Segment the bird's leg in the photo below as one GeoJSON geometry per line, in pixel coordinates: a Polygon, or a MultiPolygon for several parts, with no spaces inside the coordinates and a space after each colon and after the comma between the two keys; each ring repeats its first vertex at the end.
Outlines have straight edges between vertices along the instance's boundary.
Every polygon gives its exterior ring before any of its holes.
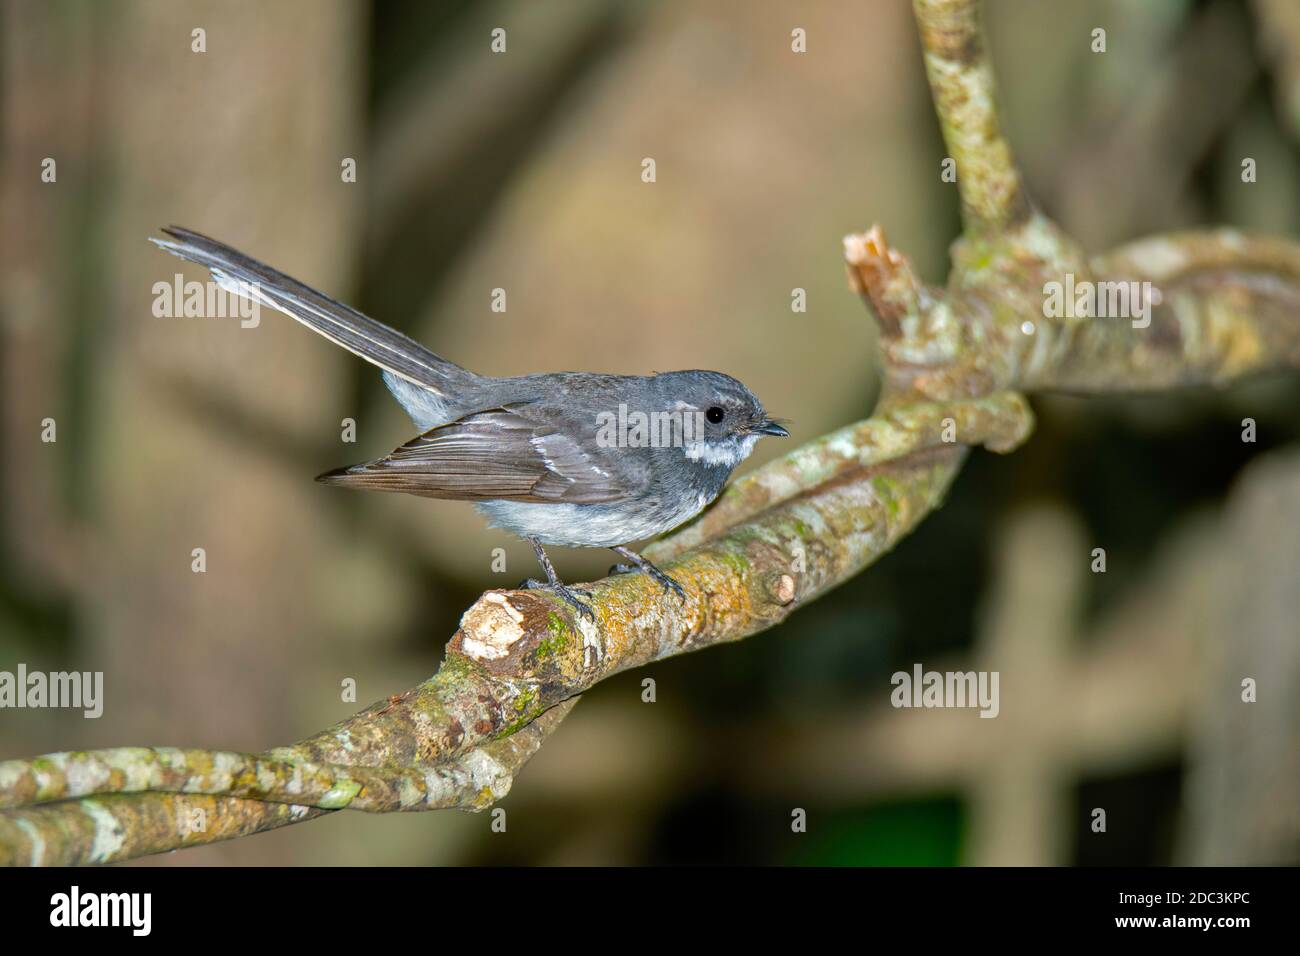
{"type": "Polygon", "coordinates": [[[652,563],[630,549],[623,546],[615,546],[610,549],[632,563],[628,565],[618,564],[609,569],[611,574],[628,573],[639,570],[649,575],[660,584],[663,588],[676,594],[681,601],[685,601],[686,597],[685,589],[674,579],[659,569],[652,563]]]}
{"type": "Polygon", "coordinates": [[[587,591],[567,586],[560,580],[550,560],[538,539],[531,537],[528,538],[547,577],[546,582],[530,578],[521,583],[521,588],[534,589],[542,588],[550,590],[561,598],[578,612],[594,620],[596,616],[590,606],[578,598],[578,594],[589,595],[587,591]]]}

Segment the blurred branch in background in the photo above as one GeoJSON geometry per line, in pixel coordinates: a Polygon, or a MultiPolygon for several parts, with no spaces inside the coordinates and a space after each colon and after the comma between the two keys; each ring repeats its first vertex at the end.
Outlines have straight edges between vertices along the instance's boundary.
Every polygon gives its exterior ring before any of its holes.
{"type": "Polygon", "coordinates": [[[1267,57],[1276,67],[1275,88],[1279,114],[1293,137],[1300,137],[1300,7],[1288,0],[1255,0],[1254,7],[1258,23],[1258,39],[1267,57]]]}
{"type": "MultiPolygon", "coordinates": [[[[1165,38],[1170,50],[1152,65],[1152,73],[1135,92],[1126,84],[1090,83],[1093,113],[1104,117],[1083,128],[1073,149],[1056,153],[1060,168],[1057,186],[1060,218],[1070,223],[1073,236],[1088,248],[1108,245],[1114,236],[1130,236],[1155,228],[1169,229],[1173,223],[1204,220],[1201,210],[1188,208],[1189,183],[1213,146],[1238,114],[1258,75],[1257,63],[1247,55],[1251,39],[1228,5],[1216,4],[1188,11],[1190,22],[1180,35],[1165,38]],[[1120,91],[1123,97],[1110,102],[1104,94],[1120,91]],[[1105,204],[1094,201],[1100,193],[1110,197],[1105,204]],[[1192,111],[1182,106],[1189,102],[1197,104],[1192,111]]],[[[1115,10],[1116,17],[1132,20],[1151,17],[1167,30],[1178,22],[1162,15],[1162,11],[1132,7],[1115,10]]],[[[1141,28],[1132,22],[1109,23],[1111,33],[1131,36],[1141,28]]],[[[1109,57],[1093,57],[1098,71],[1124,68],[1109,57]]]]}
{"type": "Polygon", "coordinates": [[[1300,537],[1291,531],[1300,523],[1300,453],[1277,452],[1247,467],[1225,512],[1225,533],[1216,544],[1216,557],[1223,568],[1211,585],[1217,593],[1217,606],[1206,624],[1208,661],[1190,717],[1191,751],[1186,810],[1179,842],[1180,862],[1198,865],[1281,865],[1293,863],[1300,852],[1300,755],[1295,735],[1300,725],[1300,642],[1297,638],[1297,574],[1300,569],[1300,537]],[[1268,700],[1268,708],[1241,704],[1248,694],[1254,700],[1268,700]]]}
{"type": "Polygon", "coordinates": [[[1078,557],[1087,553],[1082,527],[1060,509],[1039,506],[1022,510],[1006,530],[997,552],[999,564],[974,659],[933,662],[938,671],[999,670],[1002,706],[996,720],[984,720],[971,711],[939,710],[915,713],[884,707],[833,716],[812,729],[789,732],[770,726],[755,728],[746,748],[762,748],[776,769],[765,786],[799,786],[809,798],[850,805],[863,800],[958,790],[974,795],[964,863],[978,865],[1061,865],[1070,859],[1071,818],[1089,807],[1071,814],[1073,782],[1083,776],[1109,775],[1175,756],[1207,680],[1186,647],[1211,645],[1225,558],[1211,529],[1203,527],[1152,556],[1156,574],[1148,574],[1132,598],[1085,635],[1075,634],[1086,567],[1078,557]],[[1068,710],[1053,704],[1068,700],[1068,710]]]}
{"type": "Polygon", "coordinates": [[[371,194],[374,251],[389,249],[402,239],[396,234],[411,213],[410,198],[422,194],[429,184],[459,182],[459,169],[488,144],[498,147],[524,119],[546,101],[546,93],[560,83],[581,55],[620,28],[633,8],[591,0],[548,5],[513,0],[473,6],[466,21],[424,60],[420,70],[393,95],[375,122],[375,188],[371,194]],[[477,41],[503,23],[509,23],[516,50],[507,62],[477,41]]]}
{"type": "MultiPolygon", "coordinates": [[[[471,248],[512,176],[526,166],[549,129],[548,122],[584,74],[619,48],[619,40],[642,11],[637,6],[589,0],[553,5],[513,0],[470,5],[450,31],[384,99],[373,121],[373,175],[367,176],[369,217],[361,304],[366,311],[411,322],[423,313],[450,271],[471,248]],[[497,55],[479,39],[509,23],[510,56],[497,55]]],[[[367,378],[373,400],[383,391],[376,379],[367,378]]]]}
{"type": "Polygon", "coordinates": [[[737,763],[764,768],[749,784],[778,798],[852,806],[867,800],[959,790],[973,794],[972,820],[963,862],[974,865],[1062,865],[1072,857],[1070,816],[1089,815],[1090,805],[1072,809],[1074,780],[1115,775],[1193,751],[1178,842],[1180,862],[1196,865],[1268,865],[1289,863],[1300,848],[1300,761],[1293,736],[1300,723],[1300,652],[1294,624],[1297,537],[1270,531],[1300,522],[1300,456],[1290,451],[1266,457],[1246,469],[1222,518],[1203,518],[1153,556],[1138,588],[1087,635],[1074,634],[1085,569],[1077,557],[1087,552],[1082,530],[1070,516],[1055,508],[1030,508],[1017,515],[998,550],[999,566],[975,659],[934,662],[941,671],[1000,670],[1003,705],[996,721],[984,722],[970,710],[934,710],[921,714],[884,707],[830,715],[793,733],[769,722],[751,728],[739,747],[762,758],[737,763]],[[1267,711],[1241,705],[1244,679],[1254,680],[1271,703],[1267,711]],[[1059,699],[1071,702],[1068,712],[1052,705],[1059,699]]]}
{"type": "MultiPolygon", "coordinates": [[[[293,747],[272,750],[258,773],[230,781],[155,772],[166,754],[117,752],[105,778],[106,755],[77,754],[0,764],[0,859],[12,863],[103,862],[265,830],[346,806],[392,807],[364,787],[395,795],[400,809],[422,805],[424,776],[447,782],[446,803],[480,807],[503,794],[521,764],[559,722],[558,706],[619,670],[759,632],[875,561],[939,504],[972,445],[1012,450],[1031,430],[1023,390],[1132,391],[1231,381],[1256,371],[1300,365],[1295,305],[1300,297],[1300,249],[1282,241],[1249,239],[1227,232],[1186,234],[1145,240],[1089,264],[1074,241],[1032,207],[997,121],[993,83],[973,0],[916,0],[914,5],[936,110],[958,177],[966,235],[954,246],[947,289],[928,288],[877,228],[845,243],[851,280],[877,315],[886,377],[876,416],[805,447],[741,480],[710,513],[651,551],[689,591],[683,606],[643,579],[609,579],[594,586],[595,624],[576,618],[566,606],[535,592],[489,592],[466,612],[438,673],[428,681],[293,747]],[[1154,283],[1150,326],[1136,327],[1125,319],[1043,315],[1048,282],[1103,279],[1154,283]],[[200,810],[221,824],[200,833],[178,833],[175,814],[200,810]],[[489,776],[453,772],[490,761],[502,771],[489,776]],[[301,779],[307,771],[321,775],[313,791],[301,779]]],[[[1059,785],[1047,730],[1012,720],[1004,731],[1018,737],[1005,764],[992,758],[978,805],[977,857],[999,859],[989,846],[1023,819],[1036,859],[1057,858],[1061,835],[1043,796],[1059,785]],[[1038,777],[1014,802],[1004,798],[1028,773],[1038,777]]],[[[1053,588],[1038,596],[1042,618],[1058,622],[1045,642],[1019,617],[1020,571],[1007,570],[998,647],[1042,683],[1063,669],[1073,585],[1060,567],[1053,588]]],[[[1147,700],[1157,730],[1184,704],[1180,686],[1166,708],[1147,700]]],[[[1048,522],[1040,530],[1056,553],[1070,535],[1048,522]]],[[[226,756],[240,772],[255,767],[258,757],[226,756]]],[[[1116,653],[1140,656],[1145,645],[1135,642],[1116,653]]],[[[1023,553],[1013,534],[1007,562],[1023,553]]],[[[197,765],[219,758],[192,753],[197,765]]]]}

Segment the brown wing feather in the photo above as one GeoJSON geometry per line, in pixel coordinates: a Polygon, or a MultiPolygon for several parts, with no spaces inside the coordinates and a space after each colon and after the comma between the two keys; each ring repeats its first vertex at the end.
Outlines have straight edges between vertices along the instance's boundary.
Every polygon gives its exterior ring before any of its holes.
{"type": "Polygon", "coordinates": [[[434,428],[398,448],[383,458],[320,475],[318,481],[351,487],[398,492],[443,499],[476,500],[498,499],[558,503],[595,503],[619,500],[628,492],[612,475],[599,467],[574,440],[546,426],[540,426],[515,410],[501,408],[480,412],[434,428]]]}

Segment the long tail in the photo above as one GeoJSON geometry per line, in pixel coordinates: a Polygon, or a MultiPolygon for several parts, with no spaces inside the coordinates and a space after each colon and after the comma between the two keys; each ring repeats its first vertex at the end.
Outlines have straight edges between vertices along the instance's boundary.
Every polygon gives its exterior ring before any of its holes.
{"type": "Polygon", "coordinates": [[[178,257],[207,267],[222,288],[286,313],[319,334],[398,377],[443,395],[453,394],[478,376],[435,354],[403,334],[218,241],[188,229],[173,226],[162,229],[171,239],[149,238],[152,242],[178,257]]]}

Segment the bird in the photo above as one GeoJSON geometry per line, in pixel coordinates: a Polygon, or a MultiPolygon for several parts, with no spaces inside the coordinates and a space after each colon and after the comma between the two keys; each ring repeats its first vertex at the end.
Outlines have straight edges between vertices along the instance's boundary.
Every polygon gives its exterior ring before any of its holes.
{"type": "Polygon", "coordinates": [[[530,542],[547,580],[528,578],[521,587],[547,589],[584,616],[594,618],[587,591],[563,584],[544,547],[608,548],[626,560],[610,570],[617,573],[643,572],[685,601],[682,585],[628,546],[655,537],[695,517],[717,497],[736,468],[764,436],[788,437],[788,431],[741,381],[717,371],[689,370],[641,375],[560,372],[498,377],[477,374],[433,353],[409,337],[219,241],[184,227],[168,226],[150,240],[169,253],[207,268],[220,288],[285,313],[327,339],[379,367],[386,386],[421,433],[381,458],[325,472],[316,479],[329,485],[472,502],[491,525],[530,542]]]}

